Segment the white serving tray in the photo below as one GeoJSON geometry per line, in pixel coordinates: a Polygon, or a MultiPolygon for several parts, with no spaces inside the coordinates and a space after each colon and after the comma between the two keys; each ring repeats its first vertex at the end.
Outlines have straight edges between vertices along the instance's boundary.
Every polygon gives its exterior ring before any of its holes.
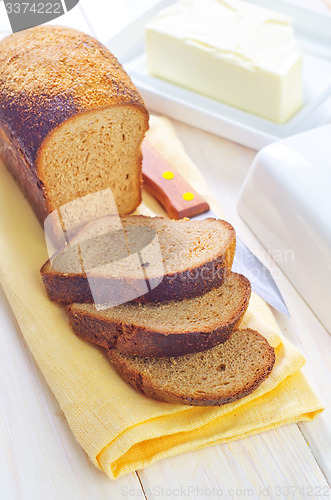
{"type": "Polygon", "coordinates": [[[304,70],[304,105],[287,124],[280,125],[224,104],[149,75],[146,68],[146,56],[144,46],[144,32],[146,24],[155,16],[158,11],[174,3],[174,0],[163,0],[105,44],[116,56],[129,74],[142,95],[149,109],[171,117],[255,149],[260,149],[268,144],[326,123],[331,123],[331,16],[325,16],[290,4],[283,0],[249,0],[255,4],[259,4],[291,16],[298,42],[303,52],[304,70]]]}

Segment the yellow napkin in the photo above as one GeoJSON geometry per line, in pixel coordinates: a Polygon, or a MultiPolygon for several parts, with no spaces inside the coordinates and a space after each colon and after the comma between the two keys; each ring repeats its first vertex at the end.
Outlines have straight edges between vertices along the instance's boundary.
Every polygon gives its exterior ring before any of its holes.
{"type": "MultiPolygon", "coordinates": [[[[116,374],[107,358],[100,349],[77,338],[70,329],[63,308],[47,300],[38,270],[47,258],[43,232],[33,213],[5,168],[0,167],[0,279],[28,346],[56,397],[77,439],[95,465],[114,478],[146,466],[164,457],[243,437],[288,423],[312,419],[321,411],[322,407],[300,371],[305,359],[293,346],[282,337],[270,311],[261,299],[253,295],[249,309],[243,321],[243,327],[251,327],[261,332],[276,349],[276,364],[270,377],[251,395],[239,401],[217,408],[199,408],[153,401],[132,389],[116,374]]],[[[190,181],[195,188],[211,201],[207,188],[201,175],[186,155],[167,120],[152,117],[149,139],[190,181]]],[[[151,214],[158,210],[156,203],[147,194],[139,211],[151,214]]]]}

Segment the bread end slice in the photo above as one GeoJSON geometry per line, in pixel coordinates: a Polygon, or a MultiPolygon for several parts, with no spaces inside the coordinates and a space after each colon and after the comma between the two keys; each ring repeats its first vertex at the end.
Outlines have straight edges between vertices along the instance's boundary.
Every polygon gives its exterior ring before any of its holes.
{"type": "Polygon", "coordinates": [[[178,357],[162,358],[146,358],[122,354],[116,349],[109,350],[108,355],[116,370],[123,379],[137,390],[154,399],[167,402],[197,406],[218,406],[238,400],[252,393],[269,375],[275,363],[275,354],[274,349],[260,333],[250,329],[234,331],[229,340],[206,351],[178,357]]]}

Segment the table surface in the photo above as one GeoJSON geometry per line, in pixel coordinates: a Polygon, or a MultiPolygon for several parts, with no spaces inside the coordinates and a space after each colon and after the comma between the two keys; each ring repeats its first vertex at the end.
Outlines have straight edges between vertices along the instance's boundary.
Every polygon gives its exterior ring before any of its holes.
{"type": "MultiPolygon", "coordinates": [[[[331,476],[331,459],[329,367],[331,339],[328,333],[311,310],[237,214],[236,203],[238,193],[256,152],[193,127],[172,121],[188,153],[206,177],[212,192],[240,237],[277,276],[277,282],[291,314],[291,320],[275,311],[275,316],[285,336],[303,352],[308,362],[302,370],[327,409],[313,422],[289,425],[241,440],[169,458],[112,482],[91,463],[75,439],[54,397],[30,354],[14,317],[4,295],[0,291],[1,364],[0,432],[2,449],[0,456],[0,496],[2,500],[76,499],[169,498],[267,498],[276,499],[283,498],[306,499],[331,497],[328,482],[331,476]]],[[[71,26],[96,36],[103,43],[158,1],[154,0],[120,0],[82,0],[74,9],[52,23],[71,26]]],[[[328,13],[327,3],[322,0],[296,0],[296,3],[328,13]]],[[[10,33],[10,26],[2,3],[0,3],[0,38],[10,33]]]]}

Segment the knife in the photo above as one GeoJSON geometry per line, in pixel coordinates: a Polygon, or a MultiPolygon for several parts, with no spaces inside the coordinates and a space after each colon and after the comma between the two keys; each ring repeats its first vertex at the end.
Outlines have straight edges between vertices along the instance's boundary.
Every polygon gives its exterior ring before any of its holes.
{"type": "MultiPolygon", "coordinates": [[[[145,139],[142,144],[143,160],[143,178],[144,188],[153,195],[163,207],[170,218],[177,220],[186,217],[196,220],[202,220],[208,217],[219,218],[210,208],[208,203],[189,184],[159,152],[145,139]]],[[[276,309],[289,317],[289,312],[276,284],[270,272],[264,265],[246,246],[237,236],[236,243],[236,251],[232,270],[244,275],[250,280],[253,291],[276,309]]]]}

